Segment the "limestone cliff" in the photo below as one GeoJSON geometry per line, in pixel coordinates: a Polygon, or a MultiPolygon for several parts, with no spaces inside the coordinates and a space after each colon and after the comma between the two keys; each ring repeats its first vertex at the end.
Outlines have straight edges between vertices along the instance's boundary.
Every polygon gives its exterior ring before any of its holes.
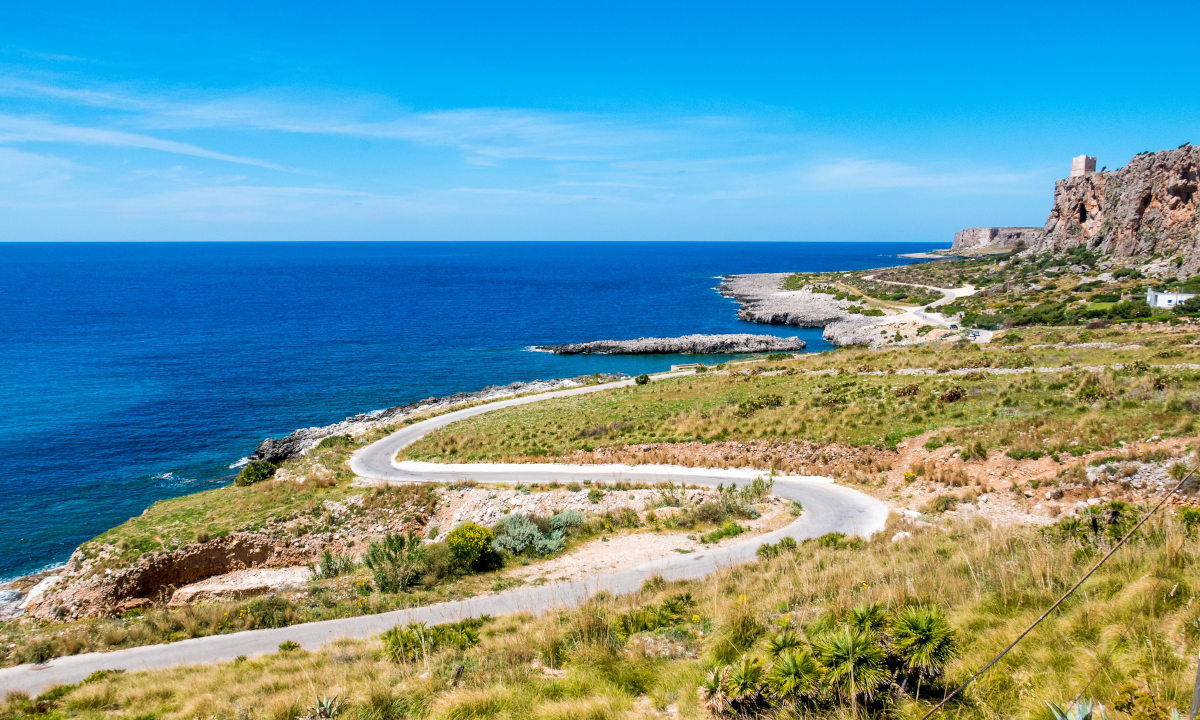
{"type": "Polygon", "coordinates": [[[980,227],[961,230],[955,234],[951,249],[955,251],[965,251],[994,248],[999,249],[1033,245],[1041,239],[1043,229],[1039,227],[980,227]]]}
{"type": "Polygon", "coordinates": [[[1030,244],[1031,252],[1059,250],[1082,245],[1118,258],[1126,258],[1138,262],[1149,261],[1153,255],[1180,259],[1179,273],[1190,275],[1200,270],[1200,195],[1197,191],[1200,172],[1200,147],[1186,145],[1178,149],[1137,155],[1124,167],[1116,171],[1091,173],[1056,181],[1054,204],[1040,239],[1030,244]]]}

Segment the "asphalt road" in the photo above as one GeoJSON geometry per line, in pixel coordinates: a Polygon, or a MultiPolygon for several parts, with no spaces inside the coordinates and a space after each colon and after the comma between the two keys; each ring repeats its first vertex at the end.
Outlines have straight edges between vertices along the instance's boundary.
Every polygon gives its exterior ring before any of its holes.
{"type": "MultiPolygon", "coordinates": [[[[486,615],[517,613],[540,614],[553,609],[577,606],[599,591],[620,594],[636,591],[646,579],[657,575],[669,580],[702,578],[721,568],[753,560],[758,546],[788,536],[801,541],[833,531],[866,536],[882,529],[889,513],[885,504],[864,494],[834,484],[829,478],[784,476],[775,478],[774,495],[802,502],[805,512],[791,525],[734,545],[653,560],[624,571],[598,575],[585,580],[557,582],[535,587],[519,587],[498,593],[392,612],[191,639],[172,643],[58,658],[41,665],[24,665],[0,670],[0,695],[13,690],[37,693],[52,685],[77,682],[98,669],[146,670],[184,664],[209,664],[274,652],[283,641],[293,641],[310,650],[338,639],[371,637],[399,624],[418,621],[433,624],[486,615]]],[[[452,412],[412,424],[360,450],[351,458],[351,468],[366,483],[443,482],[470,478],[479,482],[545,482],[553,479],[604,482],[622,479],[649,482],[667,481],[704,485],[739,483],[763,475],[755,471],[659,466],[595,466],[483,464],[457,465],[393,461],[398,451],[431,431],[462,419],[503,408],[559,397],[568,397],[632,384],[630,380],[503,400],[452,412]]]]}

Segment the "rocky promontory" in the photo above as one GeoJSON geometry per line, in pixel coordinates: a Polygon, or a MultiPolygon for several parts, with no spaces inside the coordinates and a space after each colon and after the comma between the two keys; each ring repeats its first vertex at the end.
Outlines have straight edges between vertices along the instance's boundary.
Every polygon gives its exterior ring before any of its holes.
{"type": "Polygon", "coordinates": [[[737,315],[743,321],[768,324],[802,327],[823,328],[823,337],[834,345],[882,345],[887,343],[885,317],[871,317],[856,313],[850,309],[856,303],[805,287],[797,290],[786,290],[782,287],[791,273],[761,273],[725,276],[717,287],[720,293],[736,300],[740,306],[737,315]]]}
{"type": "Polygon", "coordinates": [[[806,343],[797,337],[786,337],[743,333],[739,334],[695,334],[671,338],[646,337],[629,340],[603,340],[572,344],[539,346],[534,349],[559,354],[729,354],[796,351],[805,349],[806,343]]]}
{"type": "Polygon", "coordinates": [[[956,252],[1004,250],[1033,245],[1041,240],[1043,233],[1043,227],[976,227],[958,231],[953,238],[951,250],[956,252]]]}

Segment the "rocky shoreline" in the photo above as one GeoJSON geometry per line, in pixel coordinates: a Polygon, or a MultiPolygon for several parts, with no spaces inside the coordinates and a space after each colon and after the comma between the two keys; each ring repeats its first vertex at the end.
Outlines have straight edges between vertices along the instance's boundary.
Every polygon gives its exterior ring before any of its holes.
{"type": "Polygon", "coordinates": [[[806,347],[806,343],[797,337],[786,337],[744,333],[740,334],[719,334],[713,335],[695,334],[671,338],[644,337],[630,340],[603,340],[572,344],[539,346],[533,349],[560,354],[728,354],[799,351],[806,347]]]}
{"type": "Polygon", "coordinates": [[[784,281],[793,273],[760,273],[724,276],[717,289],[720,293],[737,301],[740,306],[737,315],[743,321],[766,324],[816,328],[823,328],[823,337],[832,344],[840,346],[851,345],[879,346],[887,343],[887,317],[870,317],[851,312],[849,308],[856,303],[849,300],[839,300],[831,295],[814,291],[808,287],[797,290],[783,290],[784,281]]]}
{"type": "Polygon", "coordinates": [[[492,400],[528,393],[542,392],[619,379],[625,376],[618,374],[601,374],[568,378],[511,383],[501,386],[489,386],[480,391],[459,393],[443,397],[430,397],[416,402],[353,416],[334,424],[297,429],[283,438],[266,438],[259,443],[252,459],[263,460],[277,464],[304,455],[325,438],[340,435],[356,435],[398,422],[417,414],[444,409],[455,405],[492,400]]]}

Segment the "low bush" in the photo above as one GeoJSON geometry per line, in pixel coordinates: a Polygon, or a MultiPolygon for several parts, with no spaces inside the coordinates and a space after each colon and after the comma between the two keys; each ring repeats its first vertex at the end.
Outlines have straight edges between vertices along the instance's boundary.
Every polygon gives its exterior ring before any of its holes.
{"type": "Polygon", "coordinates": [[[271,478],[277,470],[277,465],[266,461],[252,461],[243,468],[236,477],[234,483],[239,486],[246,486],[255,484],[271,478]]]}
{"type": "Polygon", "coordinates": [[[639,375],[635,379],[635,383],[638,385],[647,385],[650,381],[650,377],[644,373],[639,375]]]}
{"type": "Polygon", "coordinates": [[[310,562],[308,567],[314,579],[331,579],[349,572],[355,567],[356,562],[352,555],[344,554],[335,554],[326,548],[322,553],[318,562],[314,563],[310,562]]]}
{"type": "Polygon", "coordinates": [[[393,662],[397,663],[414,662],[423,660],[438,650],[447,647],[452,647],[462,651],[479,643],[479,628],[488,620],[486,618],[464,620],[459,622],[428,626],[423,623],[411,623],[407,625],[394,627],[382,635],[385,656],[393,662]]]}
{"type": "Polygon", "coordinates": [[[961,501],[959,497],[952,495],[938,495],[926,504],[925,512],[929,514],[940,514],[952,509],[958,505],[961,501]]]}
{"type": "Polygon", "coordinates": [[[567,511],[555,515],[547,519],[536,518],[523,514],[511,514],[503,516],[493,529],[494,537],[491,548],[497,552],[505,552],[515,555],[526,555],[547,556],[560,552],[564,549],[569,531],[583,524],[584,516],[576,511],[567,511]]]}
{"type": "Polygon", "coordinates": [[[393,593],[402,591],[413,585],[425,568],[425,548],[420,538],[413,533],[403,534],[388,533],[380,540],[372,541],[363,557],[363,564],[371,571],[375,585],[381,593],[393,593]]]}
{"type": "Polygon", "coordinates": [[[638,633],[655,631],[675,626],[687,620],[687,612],[695,606],[695,601],[689,593],[672,595],[659,605],[648,605],[633,609],[618,616],[609,624],[612,634],[622,642],[626,641],[632,636],[638,633]]]}
{"type": "Polygon", "coordinates": [[[704,543],[716,543],[723,539],[731,537],[735,537],[745,532],[745,528],[732,521],[727,521],[718,529],[706,534],[700,536],[700,541],[704,543]]]}
{"type": "Polygon", "coordinates": [[[492,531],[473,522],[468,522],[460,525],[448,534],[446,542],[452,555],[462,568],[469,570],[480,569],[489,563],[494,535],[492,531]]]}
{"type": "Polygon", "coordinates": [[[830,708],[850,710],[857,716],[864,709],[869,717],[886,714],[887,708],[905,695],[920,699],[922,691],[938,690],[946,668],[959,654],[956,632],[939,610],[918,606],[907,607],[894,616],[881,605],[869,604],[856,607],[839,619],[829,619],[805,638],[786,627],[769,639],[764,655],[750,654],[764,630],[760,622],[749,612],[738,613],[714,636],[713,657],[724,664],[741,659],[713,670],[699,687],[700,702],[710,714],[720,717],[757,717],[775,708],[785,708],[802,715],[830,708]]]}

